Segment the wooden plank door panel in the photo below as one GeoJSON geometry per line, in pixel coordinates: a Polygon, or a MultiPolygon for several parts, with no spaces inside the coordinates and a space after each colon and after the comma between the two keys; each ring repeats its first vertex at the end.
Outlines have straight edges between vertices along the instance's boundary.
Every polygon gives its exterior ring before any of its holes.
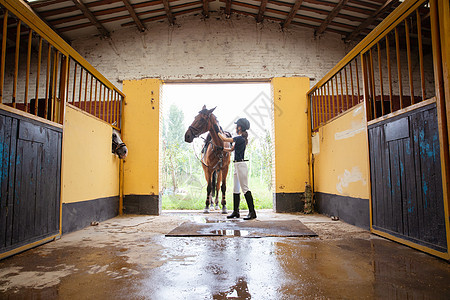
{"type": "Polygon", "coordinates": [[[432,104],[404,114],[369,126],[369,145],[372,187],[372,224],[374,228],[443,252],[447,249],[443,200],[436,104],[432,104]]]}
{"type": "Polygon", "coordinates": [[[6,252],[18,247],[28,244],[59,233],[60,215],[60,202],[61,156],[62,130],[45,124],[6,112],[0,111],[0,237],[0,252],[6,252]]]}

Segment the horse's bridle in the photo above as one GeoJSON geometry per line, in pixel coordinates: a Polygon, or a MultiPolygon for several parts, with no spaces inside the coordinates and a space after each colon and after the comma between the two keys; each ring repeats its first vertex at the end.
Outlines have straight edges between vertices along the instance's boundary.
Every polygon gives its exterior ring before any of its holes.
{"type": "Polygon", "coordinates": [[[117,143],[117,142],[113,140],[112,144],[114,149],[113,153],[114,152],[115,153],[120,149],[127,146],[126,145],[126,144],[122,142],[123,143],[117,143]]]}
{"type": "Polygon", "coordinates": [[[189,128],[194,136],[194,138],[198,138],[201,134],[199,132],[200,130],[190,125],[189,128]]]}

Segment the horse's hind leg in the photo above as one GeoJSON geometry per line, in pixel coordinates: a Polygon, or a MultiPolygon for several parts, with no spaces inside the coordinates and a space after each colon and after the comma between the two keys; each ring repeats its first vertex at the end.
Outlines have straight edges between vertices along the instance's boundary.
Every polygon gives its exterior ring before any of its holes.
{"type": "Polygon", "coordinates": [[[217,176],[216,181],[216,186],[215,203],[215,210],[219,210],[219,191],[221,187],[222,175],[223,174],[219,171],[216,172],[217,176]]]}
{"type": "Polygon", "coordinates": [[[227,213],[226,200],[226,195],[225,197],[226,191],[226,183],[225,179],[222,183],[221,189],[222,193],[222,202],[221,200],[222,208],[222,214],[227,214],[228,212],[227,213]]]}
{"type": "Polygon", "coordinates": [[[221,203],[222,205],[222,214],[227,214],[226,199],[226,179],[228,171],[228,166],[225,166],[221,173],[222,181],[221,192],[222,190],[222,199],[221,203]]]}
{"type": "Polygon", "coordinates": [[[204,213],[209,213],[209,210],[212,197],[211,196],[212,186],[211,182],[208,182],[207,189],[207,196],[204,211],[204,213]]]}

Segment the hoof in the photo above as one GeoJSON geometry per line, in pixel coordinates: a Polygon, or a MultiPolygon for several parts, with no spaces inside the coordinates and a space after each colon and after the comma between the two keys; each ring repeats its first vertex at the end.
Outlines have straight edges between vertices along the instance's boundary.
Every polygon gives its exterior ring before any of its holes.
{"type": "Polygon", "coordinates": [[[214,209],[215,210],[220,210],[220,208],[217,204],[214,209]]]}
{"type": "Polygon", "coordinates": [[[209,209],[210,211],[214,211],[214,206],[211,205],[209,209]]]}
{"type": "Polygon", "coordinates": [[[221,211],[222,214],[227,214],[228,212],[226,207],[225,205],[222,209],[222,213],[221,211]]]}
{"type": "Polygon", "coordinates": [[[205,214],[209,214],[209,210],[208,207],[206,207],[203,212],[205,214]]]}

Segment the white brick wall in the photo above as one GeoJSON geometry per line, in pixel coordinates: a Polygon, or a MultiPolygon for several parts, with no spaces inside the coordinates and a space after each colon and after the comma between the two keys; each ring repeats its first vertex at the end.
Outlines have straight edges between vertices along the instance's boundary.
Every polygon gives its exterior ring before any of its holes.
{"type": "Polygon", "coordinates": [[[339,35],[327,34],[315,40],[311,29],[293,26],[285,31],[281,30],[279,24],[265,21],[263,25],[257,25],[253,17],[233,16],[229,19],[218,13],[203,21],[199,16],[189,16],[177,18],[177,25],[170,27],[167,22],[147,23],[148,32],[140,33],[134,28],[128,28],[113,32],[110,40],[105,40],[98,37],[90,37],[73,41],[72,46],[112,82],[120,87],[123,80],[144,78],[179,79],[247,79],[289,76],[306,76],[318,80],[340,60],[352,46],[343,43],[339,35]]]}

